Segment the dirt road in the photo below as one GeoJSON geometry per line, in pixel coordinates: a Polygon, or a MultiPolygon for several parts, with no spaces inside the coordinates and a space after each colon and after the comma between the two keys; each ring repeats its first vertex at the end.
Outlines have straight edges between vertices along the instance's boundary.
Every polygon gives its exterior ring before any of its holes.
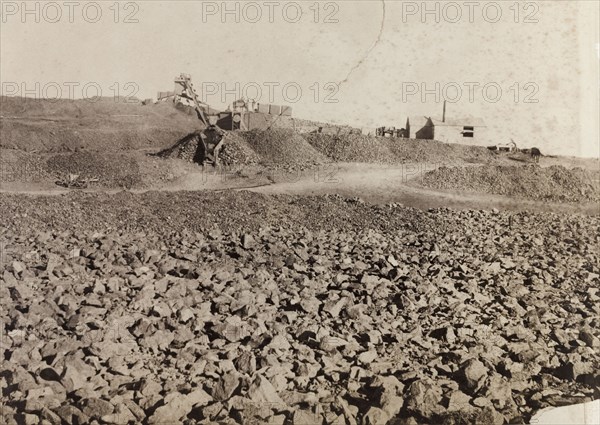
{"type": "Polygon", "coordinates": [[[368,202],[375,203],[400,203],[404,205],[423,209],[445,207],[461,209],[493,209],[519,211],[524,210],[592,214],[599,214],[599,204],[592,203],[580,204],[543,202],[502,196],[454,191],[437,191],[419,187],[420,177],[426,172],[435,168],[435,164],[423,164],[403,166],[374,166],[370,164],[331,164],[304,173],[293,180],[289,180],[249,189],[256,192],[267,194],[278,194],[315,195],[336,193],[346,197],[359,197],[368,202]]]}
{"type": "MultiPolygon", "coordinates": [[[[436,168],[436,164],[415,164],[388,166],[384,165],[351,163],[324,164],[311,169],[299,171],[265,170],[255,167],[216,171],[212,168],[190,172],[170,182],[146,189],[131,190],[136,193],[141,193],[151,190],[168,191],[225,190],[246,190],[266,194],[283,194],[306,195],[337,194],[346,197],[357,197],[367,202],[378,204],[399,203],[404,205],[423,209],[445,207],[459,209],[489,209],[496,208],[500,210],[519,211],[577,213],[592,215],[600,213],[600,206],[595,203],[563,203],[538,201],[495,195],[453,191],[438,191],[420,187],[419,182],[423,174],[436,168]]],[[[0,192],[19,193],[34,195],[61,195],[70,190],[47,184],[25,184],[13,183],[0,185],[0,192]]],[[[85,189],[88,192],[116,193],[121,190],[98,189],[85,189]]]]}

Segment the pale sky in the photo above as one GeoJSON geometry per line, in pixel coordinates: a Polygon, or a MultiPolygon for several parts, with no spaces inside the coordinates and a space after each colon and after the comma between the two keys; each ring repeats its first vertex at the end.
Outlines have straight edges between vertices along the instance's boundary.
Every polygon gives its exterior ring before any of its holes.
{"type": "Polygon", "coordinates": [[[223,108],[242,93],[255,98],[260,87],[262,103],[290,104],[295,117],[349,124],[357,127],[404,126],[407,115],[441,116],[443,98],[448,100],[447,117],[460,118],[470,115],[483,118],[501,143],[513,139],[522,147],[539,146],[544,153],[580,156],[599,156],[599,1],[487,2],[360,1],[312,2],[245,2],[159,1],[125,2],[75,2],[74,7],[61,2],[27,2],[28,14],[23,15],[23,2],[2,1],[0,7],[0,76],[3,94],[56,97],[56,87],[62,88],[61,98],[69,98],[69,85],[75,98],[94,96],[100,90],[103,96],[135,94],[139,98],[155,97],[158,91],[173,90],[173,78],[182,72],[191,74],[196,87],[214,91],[203,94],[210,105],[223,108]],[[223,15],[225,6],[233,12],[223,15]],[[269,86],[274,96],[269,100],[269,86]]]}

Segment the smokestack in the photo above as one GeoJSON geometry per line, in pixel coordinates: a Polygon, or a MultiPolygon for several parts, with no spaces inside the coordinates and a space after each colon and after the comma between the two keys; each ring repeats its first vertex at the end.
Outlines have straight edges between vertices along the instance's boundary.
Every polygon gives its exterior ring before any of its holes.
{"type": "Polygon", "coordinates": [[[444,122],[445,124],[446,108],[446,100],[444,100],[443,105],[443,111],[442,122],[444,122]]]}

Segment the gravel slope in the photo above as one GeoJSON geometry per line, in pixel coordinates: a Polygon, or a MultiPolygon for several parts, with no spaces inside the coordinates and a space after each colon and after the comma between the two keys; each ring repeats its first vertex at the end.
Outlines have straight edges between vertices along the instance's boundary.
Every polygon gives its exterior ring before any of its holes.
{"type": "Polygon", "coordinates": [[[277,129],[275,128],[265,131],[254,130],[240,133],[249,145],[261,158],[262,165],[275,166],[287,168],[304,168],[324,162],[328,162],[327,158],[308,143],[300,135],[289,129],[277,129]]]}
{"type": "Polygon", "coordinates": [[[424,162],[450,164],[455,163],[475,163],[504,162],[504,157],[493,152],[484,147],[442,143],[437,141],[406,139],[387,138],[353,134],[334,135],[324,134],[304,134],[303,137],[313,146],[332,160],[338,162],[361,162],[390,164],[411,163],[420,163],[424,162]]]}
{"type": "Polygon", "coordinates": [[[578,168],[570,170],[562,166],[555,165],[545,168],[534,165],[522,166],[497,166],[461,167],[442,167],[424,174],[421,181],[422,186],[438,189],[466,190],[475,192],[496,194],[540,200],[567,201],[572,202],[600,200],[600,183],[598,179],[600,173],[594,173],[578,168]]]}
{"type": "Polygon", "coordinates": [[[138,102],[130,103],[121,99],[103,98],[96,101],[84,100],[60,100],[56,102],[51,101],[4,97],[0,95],[0,147],[40,153],[61,153],[85,150],[100,152],[145,149],[160,149],[170,145],[192,131],[203,128],[202,123],[196,118],[179,111],[170,104],[143,105],[138,102]]]}

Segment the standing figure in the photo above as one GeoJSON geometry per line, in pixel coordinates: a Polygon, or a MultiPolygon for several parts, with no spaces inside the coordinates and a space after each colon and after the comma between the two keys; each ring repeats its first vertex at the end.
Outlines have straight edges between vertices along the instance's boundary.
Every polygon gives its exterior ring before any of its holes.
{"type": "Polygon", "coordinates": [[[218,155],[222,147],[223,141],[224,131],[214,124],[210,124],[206,129],[200,136],[204,145],[204,156],[203,165],[208,165],[206,164],[212,163],[213,166],[217,166],[219,163],[219,159],[218,155]]]}
{"type": "Polygon", "coordinates": [[[533,147],[531,150],[531,155],[534,161],[534,162],[539,163],[540,158],[542,154],[541,155],[541,151],[536,147],[533,147]]]}

